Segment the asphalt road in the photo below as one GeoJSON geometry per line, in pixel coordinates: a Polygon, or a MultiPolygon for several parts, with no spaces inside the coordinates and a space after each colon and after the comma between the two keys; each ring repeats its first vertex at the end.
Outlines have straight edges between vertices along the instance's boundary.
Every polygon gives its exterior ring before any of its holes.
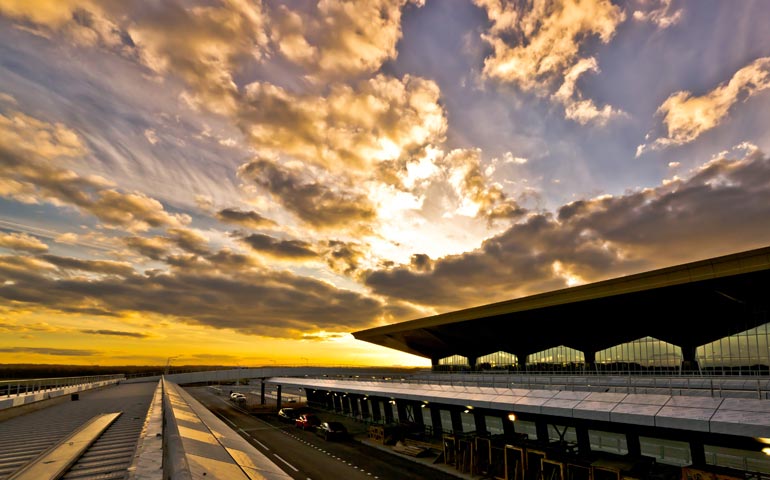
{"type": "MultiPolygon", "coordinates": [[[[299,480],[321,480],[334,479],[343,480],[373,479],[392,480],[415,479],[457,480],[457,477],[411,461],[353,440],[343,441],[326,441],[309,431],[303,431],[290,424],[283,423],[274,415],[253,416],[238,409],[223,396],[218,396],[205,387],[187,388],[193,396],[237,431],[261,452],[267,456],[293,478],[299,480]]],[[[319,416],[323,422],[327,420],[322,411],[319,416]]],[[[328,420],[333,420],[330,414],[328,420]]]]}

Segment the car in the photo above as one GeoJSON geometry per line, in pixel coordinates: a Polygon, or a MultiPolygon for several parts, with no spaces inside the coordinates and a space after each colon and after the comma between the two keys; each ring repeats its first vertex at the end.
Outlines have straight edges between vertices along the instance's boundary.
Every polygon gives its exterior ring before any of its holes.
{"type": "Polygon", "coordinates": [[[230,400],[236,403],[245,403],[246,401],[246,397],[244,394],[235,392],[230,394],[230,400]]]}
{"type": "Polygon", "coordinates": [[[338,422],[323,422],[318,426],[315,433],[322,437],[326,440],[337,439],[344,439],[348,437],[348,433],[346,427],[342,423],[338,422]]]}
{"type": "Polygon", "coordinates": [[[279,410],[278,415],[281,420],[288,423],[294,423],[302,413],[293,408],[283,408],[279,410]]]}
{"type": "Polygon", "coordinates": [[[321,424],[320,419],[316,415],[312,414],[302,414],[297,418],[295,422],[295,426],[304,430],[313,429],[321,424]]]}

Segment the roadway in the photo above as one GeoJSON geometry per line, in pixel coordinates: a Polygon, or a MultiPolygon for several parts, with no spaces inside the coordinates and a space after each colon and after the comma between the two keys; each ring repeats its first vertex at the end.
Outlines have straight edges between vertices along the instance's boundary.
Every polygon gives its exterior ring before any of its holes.
{"type": "MultiPolygon", "coordinates": [[[[367,445],[357,441],[326,441],[309,431],[303,431],[280,421],[276,415],[253,416],[229,402],[225,396],[218,396],[206,387],[194,387],[186,389],[190,394],[232,427],[260,451],[269,457],[291,477],[298,480],[321,480],[334,478],[356,480],[399,480],[407,478],[446,480],[457,480],[457,477],[367,445]]],[[[321,421],[334,420],[333,415],[320,412],[321,421]]],[[[351,430],[351,434],[359,433],[351,430]]]]}

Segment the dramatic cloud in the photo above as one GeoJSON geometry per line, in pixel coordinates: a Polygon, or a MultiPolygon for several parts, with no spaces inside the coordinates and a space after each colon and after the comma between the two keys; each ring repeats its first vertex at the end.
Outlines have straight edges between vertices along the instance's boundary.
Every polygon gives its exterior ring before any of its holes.
{"type": "Polygon", "coordinates": [[[443,309],[464,307],[512,298],[703,258],[761,246],[770,238],[770,226],[766,220],[770,214],[770,158],[750,147],[745,157],[737,159],[721,156],[694,170],[689,178],[664,182],[661,186],[630,192],[620,196],[605,196],[574,202],[560,208],[556,217],[546,213],[532,215],[524,222],[516,224],[501,234],[486,240],[479,249],[459,255],[452,255],[430,262],[426,258],[413,257],[412,264],[368,273],[366,284],[376,292],[389,297],[443,309]]]}
{"type": "Polygon", "coordinates": [[[42,255],[41,259],[64,270],[76,270],[102,274],[122,276],[130,276],[134,274],[134,270],[130,263],[122,262],[99,260],[83,260],[75,258],[55,256],[53,255],[42,255]]]}
{"type": "Polygon", "coordinates": [[[149,335],[137,332],[120,331],[112,330],[102,330],[104,329],[96,330],[90,330],[86,329],[79,332],[83,333],[96,335],[117,336],[123,337],[142,338],[147,338],[151,336],[149,335]]]}
{"type": "Polygon", "coordinates": [[[493,49],[493,54],[485,59],[483,73],[485,77],[513,84],[526,91],[531,91],[541,96],[552,94],[552,99],[565,105],[566,117],[584,124],[593,121],[601,124],[620,112],[609,106],[599,108],[590,100],[584,100],[574,85],[580,75],[588,70],[599,72],[594,58],[580,58],[581,46],[591,37],[598,37],[601,42],[608,43],[615,33],[618,24],[625,19],[625,14],[608,0],[562,0],[554,2],[538,1],[523,4],[498,0],[474,0],[475,4],[485,9],[491,23],[490,30],[481,36],[493,49]],[[557,93],[553,94],[554,83],[563,82],[557,93]]]}
{"type": "Polygon", "coordinates": [[[366,172],[379,162],[398,159],[423,149],[427,145],[441,142],[447,127],[445,113],[439,102],[440,90],[433,81],[407,75],[400,79],[377,75],[370,79],[359,83],[355,88],[342,84],[333,84],[327,96],[297,95],[272,84],[256,82],[246,86],[244,99],[246,103],[239,112],[240,124],[250,143],[256,148],[288,155],[337,171],[353,170],[366,172]]]}
{"type": "MultiPolygon", "coordinates": [[[[325,78],[336,78],[377,71],[384,61],[395,58],[397,54],[396,45],[401,37],[401,10],[407,0],[373,0],[362,2],[339,0],[322,0],[314,7],[307,5],[294,10],[284,5],[277,8],[271,32],[271,38],[279,50],[288,60],[304,67],[313,75],[325,78]]],[[[423,1],[413,1],[420,5],[423,1]]]]}
{"type": "Polygon", "coordinates": [[[0,347],[0,352],[6,353],[23,354],[33,354],[55,356],[94,356],[100,354],[100,352],[92,350],[57,348],[29,347],[0,347]]]}
{"type": "Polygon", "coordinates": [[[145,312],[165,315],[186,322],[236,330],[241,333],[275,336],[295,336],[307,330],[346,330],[365,327],[384,320],[402,319],[415,312],[399,307],[389,307],[377,300],[355,292],[336,288],[328,283],[284,271],[267,270],[240,264],[237,270],[229,272],[220,269],[220,265],[199,257],[191,258],[170,272],[153,271],[121,278],[112,276],[93,278],[57,276],[56,271],[47,270],[30,259],[0,256],[0,276],[6,280],[0,287],[0,297],[11,305],[44,307],[52,311],[94,314],[103,309],[115,313],[145,312]]]}
{"type": "Polygon", "coordinates": [[[362,194],[344,192],[315,180],[305,180],[296,172],[281,167],[265,159],[256,159],[240,167],[239,174],[244,178],[250,180],[271,194],[273,198],[304,222],[316,228],[331,228],[371,221],[375,215],[374,208],[362,194]]]}
{"type": "Polygon", "coordinates": [[[5,248],[13,250],[34,253],[43,253],[48,250],[48,246],[35,237],[22,233],[7,233],[5,234],[0,234],[0,248],[5,248]]]}
{"type": "Polygon", "coordinates": [[[684,9],[674,9],[672,5],[673,0],[643,0],[643,3],[651,3],[658,7],[644,10],[638,10],[634,11],[633,16],[634,20],[641,21],[648,21],[654,24],[660,29],[665,29],[678,23],[682,18],[684,13],[684,9]]]}
{"type": "Polygon", "coordinates": [[[294,260],[314,258],[319,255],[314,251],[311,244],[300,240],[279,240],[273,237],[262,234],[253,234],[240,239],[258,253],[280,259],[290,259],[294,260]]]}
{"type": "Polygon", "coordinates": [[[276,226],[275,222],[253,211],[244,211],[232,208],[221,209],[216,215],[216,218],[223,222],[230,223],[252,229],[257,229],[276,226]]]}
{"type": "Polygon", "coordinates": [[[770,57],[762,57],[737,71],[729,81],[718,86],[711,91],[701,96],[692,96],[692,92],[682,91],[673,94],[658,108],[658,114],[663,115],[663,122],[667,128],[667,137],[658,138],[653,143],[640,145],[637,150],[637,157],[649,149],[655,150],[674,145],[680,145],[692,142],[703,133],[716,127],[728,114],[731,107],[741,99],[746,99],[770,87],[770,57]]]}
{"type": "Polygon", "coordinates": [[[80,157],[87,153],[78,135],[62,124],[51,124],[16,111],[0,113],[0,163],[5,173],[0,182],[0,195],[26,203],[38,203],[42,198],[56,205],[70,205],[95,216],[107,226],[124,228],[133,231],[144,231],[154,227],[171,226],[180,226],[189,221],[188,217],[167,213],[160,202],[139,192],[121,192],[112,187],[112,183],[104,178],[95,176],[82,176],[73,171],[55,166],[62,161],[80,157]]]}
{"type": "Polygon", "coordinates": [[[167,238],[158,236],[149,238],[147,237],[131,236],[122,238],[123,242],[131,249],[139,254],[154,260],[159,260],[170,252],[171,241],[167,238]]]}

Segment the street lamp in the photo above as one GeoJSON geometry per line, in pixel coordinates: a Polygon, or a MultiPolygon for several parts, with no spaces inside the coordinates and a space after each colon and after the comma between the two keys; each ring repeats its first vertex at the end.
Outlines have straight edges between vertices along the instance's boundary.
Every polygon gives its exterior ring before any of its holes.
{"type": "Polygon", "coordinates": [[[168,375],[171,362],[171,360],[181,357],[181,355],[176,355],[178,356],[172,356],[167,358],[167,361],[165,366],[164,375],[168,375]]]}

